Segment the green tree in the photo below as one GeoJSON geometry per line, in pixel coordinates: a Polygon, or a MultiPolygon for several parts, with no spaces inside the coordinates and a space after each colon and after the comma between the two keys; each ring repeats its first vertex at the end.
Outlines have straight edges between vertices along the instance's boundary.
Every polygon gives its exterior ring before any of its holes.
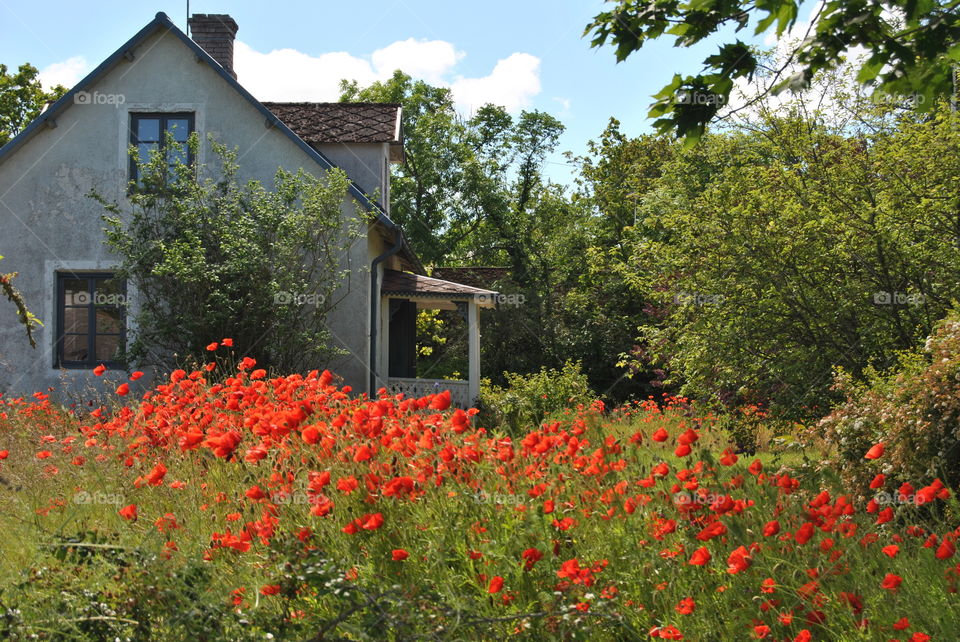
{"type": "Polygon", "coordinates": [[[958,116],[942,106],[930,117],[864,101],[858,109],[863,126],[848,118],[808,112],[802,100],[758,115],[729,133],[711,135],[664,166],[662,178],[643,196],[643,218],[656,235],[638,229],[629,241],[636,270],[624,274],[646,291],[659,319],[642,325],[641,346],[689,395],[712,396],[728,403],[768,401],[795,415],[820,413],[833,398],[829,391],[832,369],[839,365],[856,377],[871,363],[884,368],[928,333],[960,294],[960,195],[955,180],[960,164],[954,151],[960,143],[958,116]]]}
{"type": "MultiPolygon", "coordinates": [[[[215,168],[185,166],[179,160],[172,165],[156,150],[147,163],[139,163],[141,183],[130,187],[130,208],[109,202],[95,192],[90,194],[106,207],[106,243],[123,258],[119,274],[135,287],[137,330],[127,356],[135,363],[168,366],[188,358],[203,359],[205,344],[223,337],[233,337],[236,353],[255,357],[261,364],[292,372],[315,367],[333,355],[325,322],[337,286],[346,274],[338,258],[360,229],[361,217],[344,222],[343,205],[349,182],[345,174],[337,169],[318,179],[299,169],[295,174],[279,168],[271,191],[256,181],[239,184],[236,152],[209,140],[219,162],[215,168]]],[[[194,134],[189,141],[193,158],[198,158],[199,140],[194,134]]],[[[169,137],[167,148],[177,144],[169,137]]]]}
{"type": "MultiPolygon", "coordinates": [[[[817,72],[840,68],[849,49],[864,48],[868,55],[858,69],[857,79],[889,95],[921,95],[923,108],[957,92],[954,77],[960,58],[960,2],[956,0],[887,0],[872,3],[844,0],[820,3],[804,38],[798,40],[787,59],[774,72],[777,80],[768,91],[798,90],[809,86],[817,72]]],[[[673,0],[607,0],[615,6],[596,15],[584,32],[591,35],[594,48],[608,43],[615,47],[617,61],[622,61],[640,49],[646,42],[673,35],[675,47],[691,47],[708,38],[719,36],[725,39],[716,52],[703,60],[704,70],[697,75],[678,75],[656,95],[649,114],[658,129],[697,140],[706,126],[729,100],[737,78],[752,79],[760,68],[760,54],[739,39],[729,40],[730,27],[737,31],[753,26],[755,35],[771,31],[781,40],[798,24],[800,0],[768,0],[764,2],[677,2],[673,0]]]]}
{"type": "Polygon", "coordinates": [[[68,90],[58,85],[48,92],[44,90],[38,78],[39,71],[28,63],[23,63],[15,73],[8,73],[8,68],[0,63],[0,147],[16,135],[40,114],[46,103],[58,99],[68,90]]]}

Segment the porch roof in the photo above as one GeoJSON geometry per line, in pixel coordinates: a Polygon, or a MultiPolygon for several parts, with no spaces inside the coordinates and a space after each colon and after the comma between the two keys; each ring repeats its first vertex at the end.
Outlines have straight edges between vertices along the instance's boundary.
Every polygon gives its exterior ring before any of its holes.
{"type": "Polygon", "coordinates": [[[423,300],[474,300],[480,307],[491,308],[496,307],[498,296],[497,292],[417,274],[388,269],[384,271],[381,287],[381,295],[394,295],[423,300]]]}

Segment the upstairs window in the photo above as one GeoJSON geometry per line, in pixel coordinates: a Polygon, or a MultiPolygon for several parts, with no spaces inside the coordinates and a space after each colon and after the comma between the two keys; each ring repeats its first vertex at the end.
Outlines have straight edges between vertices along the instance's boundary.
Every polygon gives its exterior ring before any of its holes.
{"type": "Polygon", "coordinates": [[[187,142],[190,135],[194,130],[194,113],[131,113],[131,138],[130,143],[136,150],[136,156],[130,158],[130,180],[140,183],[137,160],[142,164],[149,162],[152,150],[160,150],[167,160],[169,168],[173,168],[178,161],[188,165],[193,162],[187,142]],[[166,133],[172,135],[172,143],[168,144],[166,133]]]}
{"type": "Polygon", "coordinates": [[[123,367],[120,357],[125,343],[125,331],[126,287],[125,282],[108,273],[76,274],[78,273],[57,273],[57,332],[56,367],[69,368],[93,368],[100,364],[123,367]]]}

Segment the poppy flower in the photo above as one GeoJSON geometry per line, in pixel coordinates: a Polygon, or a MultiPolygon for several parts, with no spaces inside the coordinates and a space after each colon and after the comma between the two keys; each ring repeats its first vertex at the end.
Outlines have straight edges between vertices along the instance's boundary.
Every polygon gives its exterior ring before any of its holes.
{"type": "Polygon", "coordinates": [[[891,573],[887,573],[881,583],[881,587],[885,589],[892,590],[896,590],[902,583],[903,579],[899,576],[891,573]]]}
{"type": "Polygon", "coordinates": [[[662,427],[657,430],[651,435],[651,439],[656,442],[663,442],[667,440],[669,436],[666,430],[662,427]]]}
{"type": "Polygon", "coordinates": [[[956,546],[952,539],[947,537],[944,537],[936,551],[935,555],[937,559],[942,560],[948,559],[954,555],[956,551],[956,546]]]}
{"type": "Polygon", "coordinates": [[[706,547],[699,547],[692,555],[688,562],[691,565],[702,566],[707,564],[711,560],[712,556],[706,547]]]}
{"type": "Polygon", "coordinates": [[[409,557],[409,553],[403,549],[392,549],[392,561],[401,561],[405,560],[409,557]]]}
{"type": "Polygon", "coordinates": [[[1,451],[0,452],[0,460],[3,460],[8,458],[9,454],[9,450],[3,450],[1,451]]]}
{"type": "Polygon", "coordinates": [[[93,369],[93,373],[97,376],[101,376],[106,372],[107,368],[102,364],[100,364],[93,369]]]}
{"type": "Polygon", "coordinates": [[[885,449],[885,445],[883,443],[879,443],[872,446],[867,452],[864,456],[864,458],[872,460],[879,459],[884,453],[885,449]]]}
{"type": "Polygon", "coordinates": [[[675,608],[676,612],[683,615],[688,615],[693,613],[695,609],[695,602],[691,597],[687,597],[682,599],[675,608]]]}
{"type": "Polygon", "coordinates": [[[261,587],[260,592],[261,594],[266,596],[275,595],[280,592],[280,586],[275,584],[271,585],[265,585],[261,587]]]}
{"type": "Polygon", "coordinates": [[[131,381],[136,381],[143,377],[144,373],[141,371],[135,371],[131,373],[130,378],[131,381]]]}
{"type": "Polygon", "coordinates": [[[882,487],[885,483],[885,474],[877,474],[869,484],[870,489],[877,489],[882,487]]]}
{"type": "Polygon", "coordinates": [[[908,629],[910,625],[908,617],[902,617],[892,625],[894,630],[903,630],[908,629]]]}
{"type": "Polygon", "coordinates": [[[899,546],[893,544],[884,547],[880,550],[889,557],[894,558],[898,555],[899,551],[899,546]]]}
{"type": "Polygon", "coordinates": [[[531,570],[536,563],[543,557],[543,553],[535,548],[528,548],[521,553],[521,558],[525,559],[524,566],[525,570],[531,570]]]}
{"type": "Polygon", "coordinates": [[[445,390],[434,396],[430,403],[429,408],[433,410],[443,411],[449,408],[451,404],[451,394],[449,390],[445,390]]]}
{"type": "Polygon", "coordinates": [[[129,385],[126,383],[122,383],[117,387],[116,392],[117,395],[124,396],[128,394],[129,390],[129,385]]]}
{"type": "Polygon", "coordinates": [[[490,581],[488,586],[487,593],[490,594],[494,594],[499,593],[502,589],[504,582],[503,577],[499,576],[494,576],[490,581]]]}
{"type": "Polygon", "coordinates": [[[231,338],[225,338],[221,340],[221,344],[226,347],[233,347],[233,339],[231,338]]]}
{"type": "Polygon", "coordinates": [[[770,634],[771,630],[769,626],[764,624],[754,626],[753,631],[753,637],[757,639],[764,639],[770,634]]]}
{"type": "Polygon", "coordinates": [[[219,344],[215,342],[212,342],[206,346],[206,350],[212,352],[217,350],[219,346],[219,344]]]}
{"type": "Polygon", "coordinates": [[[128,520],[132,521],[136,521],[138,516],[138,510],[136,504],[132,504],[123,508],[118,511],[119,515],[128,520]]]}

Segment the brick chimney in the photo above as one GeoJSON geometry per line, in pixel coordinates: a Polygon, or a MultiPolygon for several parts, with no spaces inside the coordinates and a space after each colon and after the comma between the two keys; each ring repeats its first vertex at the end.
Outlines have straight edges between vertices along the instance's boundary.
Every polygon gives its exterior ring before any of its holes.
{"type": "Polygon", "coordinates": [[[239,25],[227,14],[193,14],[188,21],[192,39],[202,48],[228,72],[236,79],[237,76],[233,68],[234,39],[239,25]]]}

